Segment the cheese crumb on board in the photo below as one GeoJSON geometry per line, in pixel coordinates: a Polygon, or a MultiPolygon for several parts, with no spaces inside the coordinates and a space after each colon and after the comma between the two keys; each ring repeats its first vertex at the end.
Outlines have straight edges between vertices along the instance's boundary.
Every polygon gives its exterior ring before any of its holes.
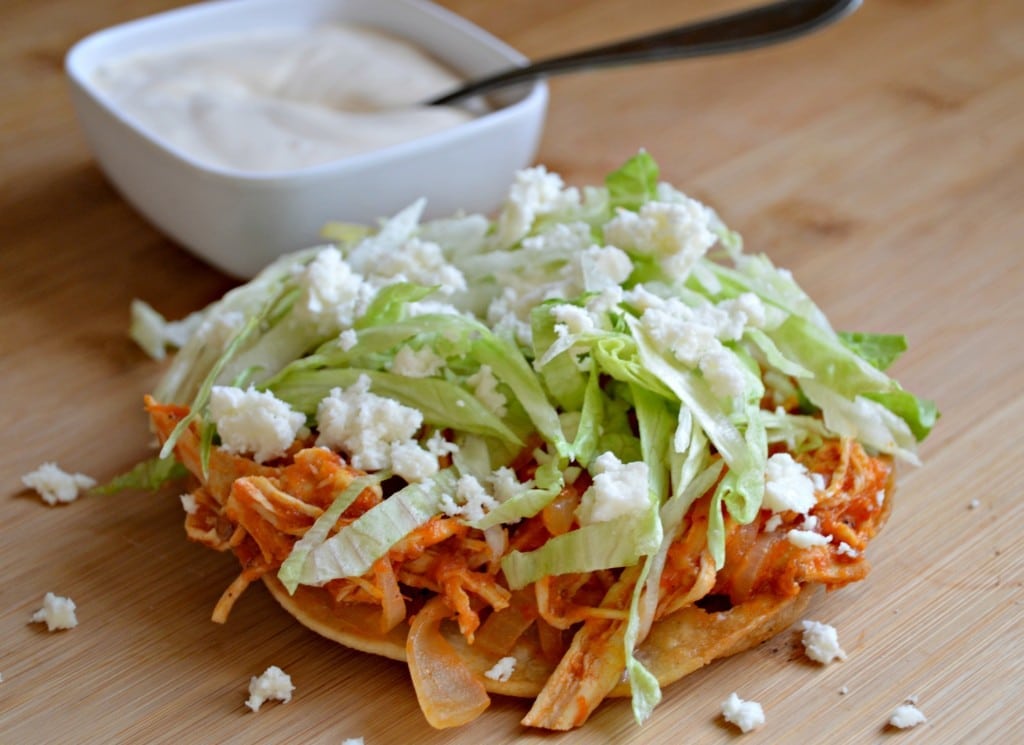
{"type": "Polygon", "coordinates": [[[22,481],[25,486],[36,491],[47,505],[53,505],[72,502],[78,497],[81,491],[96,486],[96,481],[90,477],[80,473],[67,473],[52,462],[46,462],[38,468],[22,477],[22,481]]]}
{"type": "Polygon", "coordinates": [[[31,620],[34,623],[46,623],[48,631],[64,630],[74,628],[78,623],[75,613],[76,605],[70,598],[58,596],[51,592],[47,592],[44,598],[43,607],[34,613],[31,620]]]}
{"type": "Polygon", "coordinates": [[[906,703],[896,708],[893,712],[889,720],[889,725],[896,728],[902,729],[906,729],[914,727],[927,721],[925,716],[913,703],[906,703]]]}
{"type": "Polygon", "coordinates": [[[290,701],[294,688],[290,676],[284,673],[282,669],[276,666],[270,666],[259,676],[254,676],[250,679],[249,690],[249,698],[244,704],[255,712],[259,711],[262,704],[271,699],[286,703],[290,701]]]}
{"type": "Polygon", "coordinates": [[[764,724],[766,720],[762,706],[758,702],[741,700],[734,691],[721,705],[722,714],[726,721],[737,726],[744,734],[764,724]]]}
{"type": "Polygon", "coordinates": [[[829,664],[834,660],[845,660],[847,655],[840,646],[836,629],[830,625],[811,620],[804,620],[802,624],[803,628],[802,641],[807,657],[822,664],[829,664]]]}

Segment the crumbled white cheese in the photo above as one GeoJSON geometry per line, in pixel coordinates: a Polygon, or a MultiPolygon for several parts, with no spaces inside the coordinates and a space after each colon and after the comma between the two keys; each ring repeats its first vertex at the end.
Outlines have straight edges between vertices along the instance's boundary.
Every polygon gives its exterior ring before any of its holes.
{"type": "Polygon", "coordinates": [[[441,431],[435,431],[427,440],[425,444],[425,449],[433,455],[438,458],[458,453],[460,448],[457,444],[446,439],[441,431]]]}
{"type": "Polygon", "coordinates": [[[293,411],[287,403],[279,399],[269,391],[259,391],[251,386],[246,390],[228,386],[213,386],[209,403],[209,414],[221,439],[221,447],[228,452],[237,454],[252,453],[255,461],[262,463],[282,455],[294,441],[299,431],[305,424],[305,416],[300,412],[293,411]]]}
{"type": "Polygon", "coordinates": [[[199,508],[194,495],[190,493],[184,493],[179,496],[184,511],[188,514],[191,515],[196,513],[199,508]]]}
{"type": "Polygon", "coordinates": [[[737,726],[744,734],[764,724],[766,720],[762,706],[757,701],[744,701],[734,691],[721,705],[722,714],[726,721],[737,726]]]}
{"type": "Polygon", "coordinates": [[[436,243],[412,237],[392,250],[386,251],[374,256],[372,262],[362,269],[370,282],[378,286],[403,282],[410,282],[425,286],[437,286],[442,295],[450,295],[466,289],[467,285],[464,276],[460,270],[446,261],[441,247],[436,243]]]}
{"type": "Polygon", "coordinates": [[[719,349],[721,345],[717,337],[718,331],[711,317],[698,316],[696,311],[677,299],[673,298],[662,302],[659,306],[647,308],[641,316],[641,325],[650,337],[661,347],[667,349],[681,362],[689,367],[696,367],[705,354],[719,349]]]}
{"type": "Polygon", "coordinates": [[[251,677],[249,685],[249,698],[244,704],[256,713],[267,700],[277,700],[283,703],[288,703],[291,699],[294,687],[290,677],[280,668],[276,666],[270,666],[259,676],[251,677]]]}
{"type": "Polygon", "coordinates": [[[810,531],[818,531],[820,523],[820,519],[814,515],[805,515],[800,527],[801,530],[810,531]]]}
{"type": "Polygon", "coordinates": [[[446,493],[442,493],[440,499],[440,508],[443,514],[449,517],[458,517],[461,513],[461,506],[455,499],[453,495],[446,493]]]}
{"type": "Polygon", "coordinates": [[[48,631],[62,630],[74,628],[78,623],[75,612],[77,606],[70,598],[58,596],[51,592],[47,592],[44,597],[43,606],[32,615],[31,622],[40,622],[46,624],[48,631]]]}
{"type": "Polygon", "coordinates": [[[591,227],[584,221],[571,221],[569,222],[557,222],[532,235],[523,238],[520,247],[524,258],[528,258],[533,264],[549,262],[554,259],[567,260],[587,250],[592,244],[591,227]]]}
{"type": "Polygon", "coordinates": [[[512,656],[506,656],[499,660],[488,670],[483,674],[489,679],[501,682],[507,682],[511,677],[515,669],[516,663],[516,658],[512,656]]]}
{"type": "Polygon", "coordinates": [[[72,502],[77,498],[82,490],[89,489],[96,485],[96,481],[90,477],[80,473],[71,474],[60,469],[55,463],[46,462],[38,468],[22,477],[22,481],[25,486],[35,490],[47,505],[53,505],[72,502]]]}
{"type": "Polygon", "coordinates": [[[581,272],[585,291],[594,292],[609,290],[621,292],[621,286],[633,272],[634,266],[632,261],[626,252],[614,246],[604,246],[592,245],[583,251],[579,258],[581,272]]]}
{"type": "Polygon", "coordinates": [[[597,328],[594,320],[585,308],[566,303],[551,307],[552,316],[556,322],[555,331],[560,336],[575,336],[593,332],[597,328]]]}
{"type": "Polygon", "coordinates": [[[417,378],[433,377],[445,364],[445,360],[428,347],[416,350],[409,346],[402,346],[396,354],[389,369],[392,373],[406,377],[417,378]]]}
{"type": "Polygon", "coordinates": [[[653,201],[644,204],[638,212],[620,210],[616,216],[604,226],[604,237],[606,242],[635,255],[650,256],[657,259],[664,271],[675,280],[682,281],[690,272],[692,268],[716,241],[716,237],[711,228],[712,213],[707,207],[693,199],[685,198],[677,202],[663,202],[653,201]]]}
{"type": "Polygon", "coordinates": [[[531,313],[536,306],[548,300],[560,300],[576,297],[585,291],[584,276],[580,268],[581,257],[577,255],[561,266],[550,267],[536,276],[531,273],[511,276],[488,306],[487,319],[498,334],[513,335],[524,345],[532,344],[531,313]]]}
{"type": "Polygon", "coordinates": [[[981,503],[979,499],[975,498],[970,501],[968,505],[968,509],[974,510],[980,507],[981,503]]]}
{"type": "Polygon", "coordinates": [[[338,337],[338,344],[342,351],[350,351],[358,342],[358,337],[357,332],[353,329],[349,328],[341,332],[338,337]]]}
{"type": "Polygon", "coordinates": [[[473,475],[465,474],[458,480],[455,495],[443,495],[442,500],[442,511],[450,517],[461,517],[466,521],[471,522],[481,519],[486,513],[497,506],[498,502],[489,494],[481,483],[473,475]]]}
{"type": "MultiPolygon", "coordinates": [[[[508,286],[503,286],[500,292],[490,303],[487,310],[487,319],[496,333],[505,336],[511,336],[524,345],[532,345],[532,328],[526,318],[534,300],[534,296],[539,294],[536,290],[530,293],[508,286]]],[[[536,297],[537,302],[542,302],[546,297],[536,297]]]]}
{"type": "Polygon", "coordinates": [[[807,468],[797,462],[787,453],[777,453],[768,458],[765,473],[765,490],[762,506],[775,512],[791,511],[806,514],[813,508],[817,501],[814,483],[808,474],[807,468]]]}
{"type": "Polygon", "coordinates": [[[746,292],[731,300],[724,301],[717,306],[726,312],[728,321],[720,331],[719,338],[727,340],[737,340],[741,338],[745,328],[763,328],[767,321],[767,311],[761,299],[754,293],[746,292]]]}
{"type": "Polygon", "coordinates": [[[663,299],[641,288],[635,288],[623,296],[627,301],[642,311],[639,324],[657,345],[670,351],[675,358],[690,368],[699,368],[715,395],[722,398],[732,398],[744,393],[746,377],[744,366],[740,359],[721,342],[738,340],[747,326],[764,320],[753,311],[756,298],[743,304],[738,299],[723,302],[717,305],[710,303],[691,306],[676,298],[663,299]]]}
{"type": "Polygon", "coordinates": [[[592,484],[582,496],[576,515],[581,525],[610,521],[628,514],[641,512],[650,506],[649,485],[649,469],[644,461],[623,464],[613,452],[608,451],[594,459],[591,466],[592,484]]]}
{"type": "Polygon", "coordinates": [[[296,268],[297,277],[303,289],[303,295],[295,305],[298,311],[317,323],[322,329],[351,327],[354,321],[363,314],[375,295],[375,289],[346,262],[337,248],[330,246],[321,249],[308,264],[296,268]]]}
{"type": "Polygon", "coordinates": [[[802,640],[806,655],[811,659],[826,665],[837,659],[846,660],[846,654],[839,645],[837,631],[833,626],[811,620],[805,620],[801,623],[803,627],[802,640]]]}
{"type": "Polygon", "coordinates": [[[879,490],[876,494],[876,502],[879,507],[883,506],[886,498],[886,494],[885,490],[879,490]]]}
{"type": "Polygon", "coordinates": [[[852,547],[844,541],[841,541],[837,548],[837,553],[851,558],[857,558],[860,554],[860,552],[852,547]]]}
{"type": "Polygon", "coordinates": [[[893,712],[889,720],[889,725],[896,728],[905,729],[914,727],[927,721],[926,717],[916,706],[911,703],[907,703],[897,707],[893,712]]]}
{"type": "Polygon", "coordinates": [[[799,548],[807,549],[813,547],[826,545],[831,542],[832,537],[828,536],[812,531],[793,529],[787,532],[786,536],[788,541],[799,548]]]}
{"type": "Polygon", "coordinates": [[[557,174],[548,172],[543,165],[521,170],[516,174],[505,204],[496,221],[495,239],[499,247],[503,248],[513,245],[528,233],[537,217],[567,209],[579,205],[579,191],[574,188],[565,189],[563,179],[557,174]]]}
{"type": "Polygon", "coordinates": [[[460,316],[476,320],[472,314],[463,311],[451,304],[429,299],[425,300],[410,302],[405,305],[406,312],[410,318],[426,315],[441,315],[460,316]]]}
{"type": "Polygon", "coordinates": [[[782,523],[783,519],[781,514],[775,512],[765,523],[765,531],[770,532],[775,531],[782,523]]]}
{"type": "Polygon", "coordinates": [[[641,315],[648,310],[653,308],[658,309],[663,308],[667,300],[655,292],[646,284],[638,284],[623,293],[623,300],[627,303],[641,315]]]}
{"type": "Polygon", "coordinates": [[[392,444],[410,441],[422,425],[423,417],[420,411],[403,405],[395,400],[370,393],[370,377],[362,374],[357,382],[346,389],[334,388],[317,406],[318,433],[317,444],[345,452],[354,467],[369,471],[377,471],[392,466],[392,444]]]}
{"type": "Polygon", "coordinates": [[[437,473],[439,469],[438,457],[422,447],[414,440],[391,443],[391,459],[392,469],[396,475],[411,483],[422,482],[437,473]]]}
{"type": "Polygon", "coordinates": [[[839,689],[839,693],[840,695],[844,695],[848,694],[849,690],[848,686],[844,685],[839,689]]]}
{"type": "MultiPolygon", "coordinates": [[[[603,328],[606,324],[607,314],[622,301],[623,291],[619,285],[632,273],[632,263],[627,254],[614,247],[587,245],[590,238],[587,225],[581,222],[579,230],[569,230],[570,238],[563,238],[566,231],[555,228],[524,240],[524,249],[529,244],[531,256],[517,260],[518,271],[503,274],[500,289],[490,302],[486,312],[487,320],[498,334],[513,335],[523,344],[530,345],[532,337],[531,313],[538,304],[551,300],[566,301],[587,293],[586,312],[596,327],[603,328]],[[570,251],[565,243],[579,242],[570,251]]],[[[580,312],[569,310],[561,312],[573,313],[580,323],[589,323],[580,312]]],[[[567,323],[566,328],[562,333],[569,334],[567,323]]]]}
{"type": "Polygon", "coordinates": [[[825,491],[827,487],[827,483],[824,475],[816,472],[810,472],[809,475],[816,491],[825,491]]]}
{"type": "Polygon", "coordinates": [[[534,482],[531,478],[525,482],[520,482],[514,470],[504,466],[494,470],[489,479],[494,496],[500,502],[504,502],[534,487],[534,482]]]}
{"type": "Polygon", "coordinates": [[[475,397],[488,408],[498,417],[504,417],[507,413],[507,398],[498,389],[499,382],[493,373],[492,368],[488,365],[482,365],[478,372],[468,377],[466,382],[473,388],[475,397]]]}
{"type": "Polygon", "coordinates": [[[738,361],[735,355],[722,345],[700,356],[699,368],[712,391],[716,397],[729,399],[739,396],[744,392],[746,379],[744,375],[742,366],[738,361]]]}

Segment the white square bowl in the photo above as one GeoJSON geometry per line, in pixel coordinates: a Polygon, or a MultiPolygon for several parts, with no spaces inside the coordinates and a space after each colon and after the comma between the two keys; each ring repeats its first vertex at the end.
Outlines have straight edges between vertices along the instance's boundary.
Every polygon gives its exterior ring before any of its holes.
{"type": "Polygon", "coordinates": [[[303,29],[331,23],[355,23],[374,27],[410,40],[468,79],[527,62],[521,54],[465,19],[423,0],[219,0],[185,7],[102,30],[81,40],[68,53],[65,63],[76,111],[84,133],[103,171],[127,201],[166,234],[219,269],[237,277],[249,278],[280,254],[317,244],[321,227],[331,219],[371,224],[426,196],[426,217],[444,216],[459,210],[488,213],[500,204],[516,171],[532,162],[542,133],[549,92],[543,81],[494,97],[495,108],[472,120],[422,138],[324,164],[293,170],[261,173],[241,171],[200,163],[136,124],[92,83],[95,68],[113,59],[162,46],[230,33],[274,29],[303,29]]]}

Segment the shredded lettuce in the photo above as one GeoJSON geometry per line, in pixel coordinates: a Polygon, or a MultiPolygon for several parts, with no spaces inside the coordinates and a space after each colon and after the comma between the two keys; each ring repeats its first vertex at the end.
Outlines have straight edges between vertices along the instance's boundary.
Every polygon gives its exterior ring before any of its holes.
{"type": "Polygon", "coordinates": [[[116,476],[106,483],[92,488],[91,493],[106,495],[126,490],[154,491],[172,482],[180,480],[188,476],[190,472],[172,456],[163,458],[157,457],[150,458],[140,462],[127,472],[116,476]]]}
{"type": "Polygon", "coordinates": [[[567,411],[577,410],[582,405],[586,387],[587,376],[578,366],[575,360],[568,354],[554,354],[559,341],[555,328],[556,323],[550,312],[550,304],[545,304],[534,309],[531,314],[532,334],[536,372],[554,400],[567,411]]]}
{"type": "Polygon", "coordinates": [[[878,403],[907,423],[918,442],[923,441],[928,435],[936,423],[939,416],[939,412],[935,403],[926,399],[922,399],[904,390],[882,392],[868,392],[861,395],[878,403]]]}
{"type": "Polygon", "coordinates": [[[551,538],[539,548],[528,552],[513,550],[502,559],[501,566],[510,589],[519,589],[545,576],[587,572],[634,565],[643,557],[657,549],[661,538],[661,525],[656,510],[650,509],[636,515],[626,516],[612,521],[590,524],[551,538]]]}
{"type": "Polygon", "coordinates": [[[341,492],[300,539],[295,544],[291,552],[279,569],[277,577],[292,595],[301,582],[303,576],[308,573],[305,566],[310,554],[325,542],[331,529],[335,527],[338,520],[348,507],[354,502],[365,489],[378,485],[390,475],[386,472],[356,478],[341,492]]]}
{"type": "Polygon", "coordinates": [[[659,169],[653,158],[647,152],[642,152],[632,158],[621,168],[609,174],[605,180],[610,208],[622,208],[635,211],[645,203],[656,198],[659,175],[659,169]]]}
{"type": "Polygon", "coordinates": [[[303,562],[298,580],[302,584],[320,586],[333,579],[362,576],[401,539],[440,513],[444,496],[454,494],[457,480],[453,469],[443,469],[426,481],[406,486],[366,512],[332,537],[312,548],[303,562]]]}
{"type": "Polygon", "coordinates": [[[156,360],[163,360],[166,356],[167,348],[177,349],[183,347],[202,321],[202,313],[195,312],[178,321],[167,321],[162,314],[140,299],[134,299],[130,306],[131,317],[130,336],[149,356],[156,360]]]}
{"type": "Polygon", "coordinates": [[[839,331],[837,335],[840,341],[859,356],[880,370],[885,371],[907,350],[908,346],[905,336],[892,334],[878,334],[862,332],[845,332],[839,331]]]}
{"type": "Polygon", "coordinates": [[[770,333],[782,354],[811,372],[813,377],[799,381],[801,390],[810,402],[822,410],[825,423],[832,431],[844,436],[858,438],[871,447],[916,463],[915,442],[926,437],[937,418],[937,410],[933,404],[904,391],[897,382],[859,355],[831,332],[794,315],[789,318],[770,333]]]}

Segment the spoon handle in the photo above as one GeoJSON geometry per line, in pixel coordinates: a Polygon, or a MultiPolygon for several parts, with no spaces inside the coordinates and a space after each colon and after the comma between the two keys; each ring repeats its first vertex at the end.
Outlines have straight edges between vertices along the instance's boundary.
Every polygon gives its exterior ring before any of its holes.
{"type": "Polygon", "coordinates": [[[442,105],[511,85],[551,75],[601,67],[619,66],[634,63],[653,62],[743,51],[795,38],[838,20],[857,8],[862,0],[783,0],[773,3],[590,49],[542,60],[476,80],[427,102],[427,105],[442,105]]]}

